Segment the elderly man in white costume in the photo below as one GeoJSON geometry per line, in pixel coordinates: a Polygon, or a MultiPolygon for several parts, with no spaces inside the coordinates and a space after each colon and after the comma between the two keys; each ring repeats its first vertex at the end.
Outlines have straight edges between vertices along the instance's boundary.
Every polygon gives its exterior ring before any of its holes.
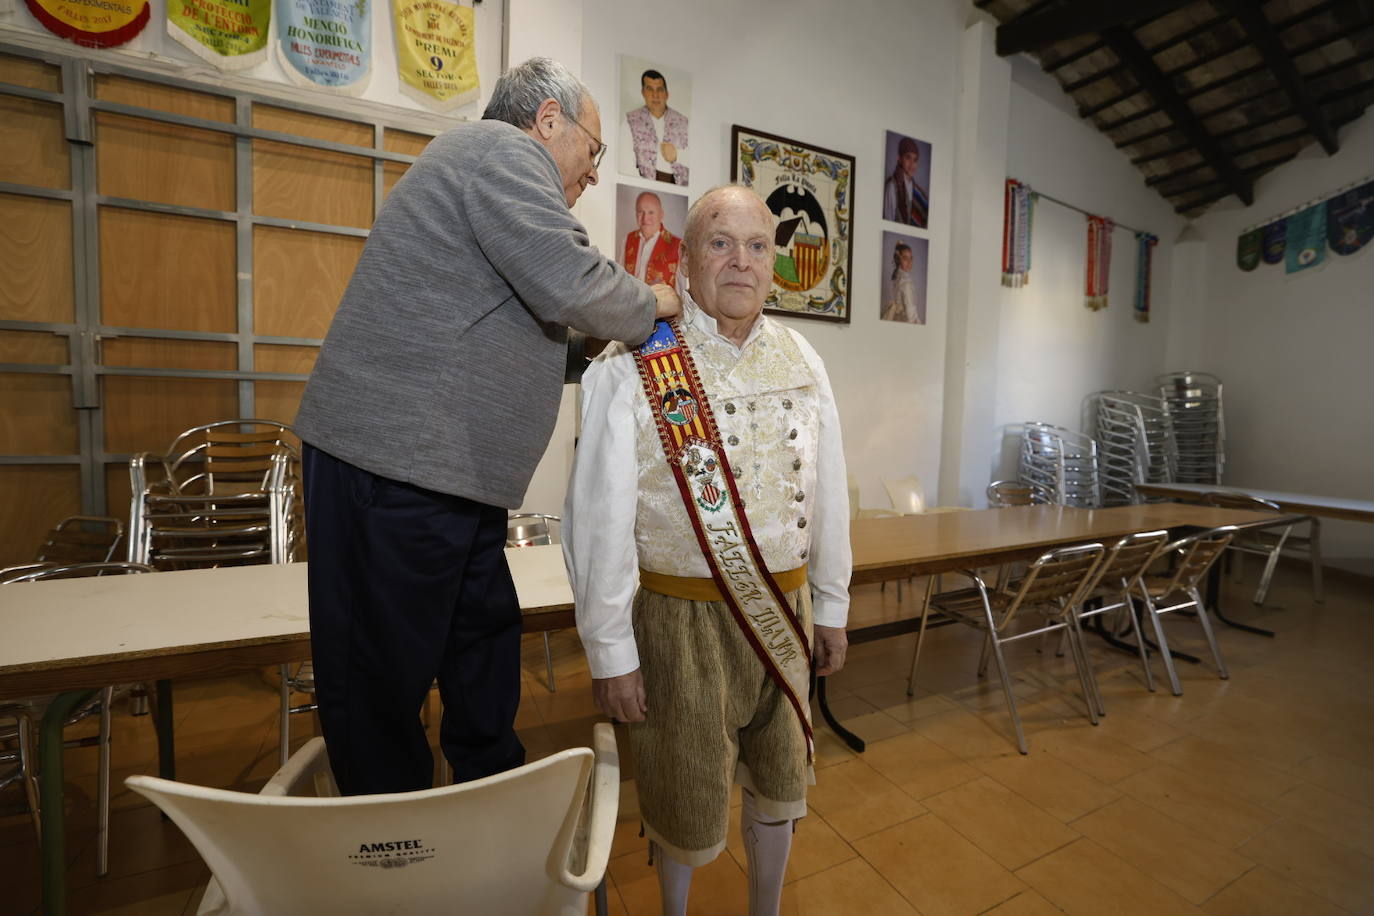
{"type": "Polygon", "coordinates": [[[583,380],[583,426],[565,510],[564,549],[576,596],[578,629],[589,660],[595,700],[606,715],[629,724],[643,823],[656,854],[665,914],[684,913],[693,868],[711,862],[725,846],[731,782],[743,786],[742,832],[749,861],[750,914],[777,913],[794,820],[806,813],[806,786],[814,781],[807,695],[812,665],[819,676],[835,672],[844,663],[851,565],[846,478],[837,411],[824,365],[805,338],[761,313],[773,274],[775,219],[761,199],[745,187],[727,186],[703,194],[688,214],[683,259],[690,292],[676,330],[664,323],[637,353],[615,343],[590,366],[583,380]]]}

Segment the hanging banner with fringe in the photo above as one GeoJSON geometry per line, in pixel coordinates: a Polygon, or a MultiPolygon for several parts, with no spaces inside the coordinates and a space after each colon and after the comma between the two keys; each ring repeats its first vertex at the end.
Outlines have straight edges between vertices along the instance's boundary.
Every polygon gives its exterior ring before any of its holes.
{"type": "Polygon", "coordinates": [[[1137,321],[1148,322],[1150,306],[1152,261],[1153,249],[1158,243],[1158,238],[1150,233],[1135,232],[1138,257],[1134,309],[1134,314],[1137,321]]]}
{"type": "Polygon", "coordinates": [[[1112,233],[1115,225],[1112,219],[1089,214],[1086,216],[1088,232],[1087,247],[1087,266],[1085,286],[1085,306],[1094,311],[1104,309],[1108,306],[1108,299],[1112,233]]]}
{"type": "Polygon", "coordinates": [[[1331,249],[1339,255],[1350,255],[1364,247],[1374,236],[1374,180],[1333,197],[1327,203],[1327,239],[1331,249]]]}
{"type": "Polygon", "coordinates": [[[435,110],[446,111],[477,100],[479,93],[473,9],[448,0],[392,0],[393,22],[401,92],[435,110]]]}
{"type": "Polygon", "coordinates": [[[167,8],[167,29],[169,36],[197,56],[222,70],[242,70],[256,65],[266,58],[272,11],[272,0],[169,0],[167,8]]]}
{"type": "Polygon", "coordinates": [[[360,95],[370,80],[372,59],[372,31],[371,0],[278,0],[276,12],[277,24],[276,58],[290,81],[300,86],[330,89],[345,95],[360,95]]]}
{"type": "Polygon", "coordinates": [[[1031,262],[1031,238],[1035,195],[1029,185],[1008,177],[1005,185],[1004,208],[1004,230],[1002,260],[1002,285],[1017,288],[1028,285],[1031,262]]]}
{"type": "Polygon", "coordinates": [[[1296,273],[1319,266],[1324,260],[1327,233],[1326,202],[1324,201],[1289,216],[1286,221],[1287,247],[1285,265],[1286,274],[1296,273]]]}
{"type": "Polygon", "coordinates": [[[1287,225],[1285,220],[1280,220],[1262,227],[1262,260],[1268,264],[1276,264],[1282,262],[1285,254],[1287,225]]]}
{"type": "Polygon", "coordinates": [[[1261,250],[1263,234],[1261,229],[1254,229],[1239,236],[1237,242],[1237,266],[1244,271],[1253,271],[1261,261],[1261,250]]]}
{"type": "MultiPolygon", "coordinates": [[[[25,0],[28,9],[44,28],[56,35],[83,47],[108,48],[124,44],[139,34],[150,20],[149,0],[25,0]]],[[[0,10],[6,5],[0,2],[0,10]]]]}

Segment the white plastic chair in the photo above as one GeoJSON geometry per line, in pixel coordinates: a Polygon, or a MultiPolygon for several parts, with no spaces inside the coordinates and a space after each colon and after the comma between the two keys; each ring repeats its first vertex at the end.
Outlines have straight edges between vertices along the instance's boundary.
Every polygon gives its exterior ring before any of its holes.
{"type": "Polygon", "coordinates": [[[902,515],[927,514],[962,511],[966,511],[966,507],[950,506],[927,506],[923,484],[915,474],[894,480],[883,478],[882,483],[895,510],[902,515]]]}
{"type": "Polygon", "coordinates": [[[592,748],[574,748],[503,773],[459,785],[406,793],[338,797],[321,737],[312,739],[256,794],[193,786],[149,776],[129,776],[126,784],[158,805],[190,839],[214,874],[197,913],[204,915],[309,913],[352,914],[380,913],[586,916],[589,894],[601,884],[607,867],[618,803],[619,767],[614,735],[609,723],[595,725],[592,748]]]}

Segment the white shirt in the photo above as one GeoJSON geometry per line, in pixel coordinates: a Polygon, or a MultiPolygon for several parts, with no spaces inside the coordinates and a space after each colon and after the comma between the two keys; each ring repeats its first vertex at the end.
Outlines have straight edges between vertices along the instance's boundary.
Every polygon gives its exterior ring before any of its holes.
{"type": "Polygon", "coordinates": [[[659,238],[662,230],[654,232],[654,235],[647,239],[641,236],[636,264],[634,270],[634,277],[644,281],[648,261],[659,238]]]}
{"type": "MultiPolygon", "coordinates": [[[[769,569],[781,572],[807,563],[815,624],[842,628],[847,620],[852,565],[846,473],[837,411],[823,363],[803,337],[773,320],[761,316],[740,348],[719,333],[716,322],[685,296],[682,327],[710,401],[755,539],[769,569]]],[[[707,578],[711,576],[666,460],[631,352],[622,344],[615,344],[590,365],[583,380],[582,427],[563,517],[563,548],[575,597],[578,628],[594,679],[623,675],[640,667],[630,616],[640,568],[677,576],[707,578]]]]}

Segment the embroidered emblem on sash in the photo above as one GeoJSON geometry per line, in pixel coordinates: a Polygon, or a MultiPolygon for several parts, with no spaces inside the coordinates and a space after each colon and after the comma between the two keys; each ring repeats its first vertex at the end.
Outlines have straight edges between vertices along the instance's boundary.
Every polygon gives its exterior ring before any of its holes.
{"type": "Polygon", "coordinates": [[[687,346],[674,322],[659,322],[649,340],[633,353],[664,451],[713,579],[748,643],[795,710],[807,741],[808,761],[813,757],[812,731],[803,698],[797,694],[809,680],[812,662],[810,646],[798,619],[766,565],[749,526],[710,405],[687,346]]]}

